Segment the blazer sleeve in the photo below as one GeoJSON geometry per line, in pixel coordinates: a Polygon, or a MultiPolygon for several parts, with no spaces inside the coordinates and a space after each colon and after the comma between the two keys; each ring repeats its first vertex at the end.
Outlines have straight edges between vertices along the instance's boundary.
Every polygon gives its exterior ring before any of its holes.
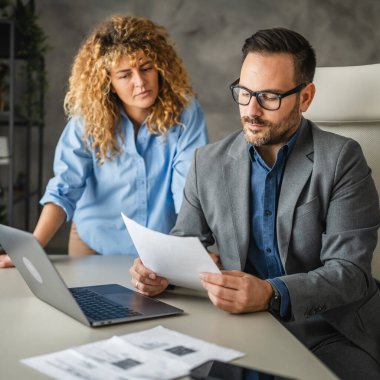
{"type": "Polygon", "coordinates": [[[194,154],[192,162],[186,180],[182,205],[175,225],[171,231],[171,234],[179,236],[194,236],[198,237],[205,248],[214,244],[214,239],[211,231],[206,221],[198,194],[197,183],[197,166],[198,148],[194,154]]]}
{"type": "MultiPolygon", "coordinates": [[[[320,222],[324,227],[321,238],[321,247],[319,259],[321,265],[317,268],[304,273],[295,273],[280,277],[289,290],[293,317],[298,320],[364,299],[374,288],[374,281],[371,275],[371,264],[373,253],[377,243],[377,234],[380,219],[378,195],[369,169],[359,144],[352,140],[347,140],[340,150],[335,163],[335,170],[332,174],[332,186],[327,195],[327,188],[320,187],[324,194],[319,197],[326,199],[326,213],[320,222]]],[[[320,169],[319,175],[326,176],[331,174],[320,169]]],[[[318,184],[318,179],[311,179],[318,184]]],[[[293,231],[294,235],[301,231],[293,231]]]]}

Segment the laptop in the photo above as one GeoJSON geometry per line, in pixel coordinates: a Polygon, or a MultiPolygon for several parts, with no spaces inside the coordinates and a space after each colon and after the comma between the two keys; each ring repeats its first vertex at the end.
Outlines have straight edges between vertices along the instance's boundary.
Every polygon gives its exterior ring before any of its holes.
{"type": "Polygon", "coordinates": [[[113,324],[143,320],[151,318],[182,314],[182,310],[155,299],[147,297],[137,292],[117,284],[113,284],[68,288],[63,280],[49,259],[46,253],[32,234],[27,232],[0,224],[0,243],[31,290],[38,298],[66,314],[88,326],[95,327],[113,324]]]}

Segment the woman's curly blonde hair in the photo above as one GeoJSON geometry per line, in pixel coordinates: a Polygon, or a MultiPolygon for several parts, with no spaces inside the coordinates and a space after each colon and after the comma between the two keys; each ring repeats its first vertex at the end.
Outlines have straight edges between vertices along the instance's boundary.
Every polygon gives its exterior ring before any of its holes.
{"type": "Polygon", "coordinates": [[[145,18],[125,15],[115,15],[98,26],[82,45],[74,61],[69,82],[69,89],[65,97],[64,107],[68,117],[81,116],[84,120],[85,129],[84,140],[91,138],[91,145],[100,164],[120,153],[121,149],[118,145],[117,138],[120,115],[118,98],[111,91],[111,68],[123,57],[128,56],[134,63],[137,53],[142,52],[151,59],[158,71],[159,79],[159,92],[158,97],[149,111],[146,121],[148,130],[155,134],[166,134],[169,128],[180,122],[180,115],[194,94],[186,71],[170,40],[168,33],[165,28],[145,18]]]}

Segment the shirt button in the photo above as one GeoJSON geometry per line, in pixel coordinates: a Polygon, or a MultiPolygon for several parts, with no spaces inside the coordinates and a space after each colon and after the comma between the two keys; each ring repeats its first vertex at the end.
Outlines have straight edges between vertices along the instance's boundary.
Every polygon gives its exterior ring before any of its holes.
{"type": "Polygon", "coordinates": [[[270,210],[265,210],[265,216],[269,216],[273,214],[272,213],[270,210]]]}
{"type": "Polygon", "coordinates": [[[272,251],[271,248],[266,248],[266,252],[270,253],[272,251]]]}

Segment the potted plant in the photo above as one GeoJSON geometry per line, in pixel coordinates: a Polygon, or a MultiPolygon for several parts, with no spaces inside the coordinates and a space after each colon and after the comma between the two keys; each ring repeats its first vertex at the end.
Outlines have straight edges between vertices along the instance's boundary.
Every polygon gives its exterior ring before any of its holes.
{"type": "Polygon", "coordinates": [[[23,68],[19,74],[28,85],[24,92],[24,98],[21,103],[20,112],[22,116],[32,122],[39,122],[42,115],[40,111],[41,92],[41,88],[46,88],[46,73],[43,62],[43,58],[48,48],[46,35],[38,22],[38,17],[35,12],[34,0],[12,0],[0,0],[0,16],[15,21],[15,28],[16,40],[15,53],[17,58],[25,59],[23,68]]]}

